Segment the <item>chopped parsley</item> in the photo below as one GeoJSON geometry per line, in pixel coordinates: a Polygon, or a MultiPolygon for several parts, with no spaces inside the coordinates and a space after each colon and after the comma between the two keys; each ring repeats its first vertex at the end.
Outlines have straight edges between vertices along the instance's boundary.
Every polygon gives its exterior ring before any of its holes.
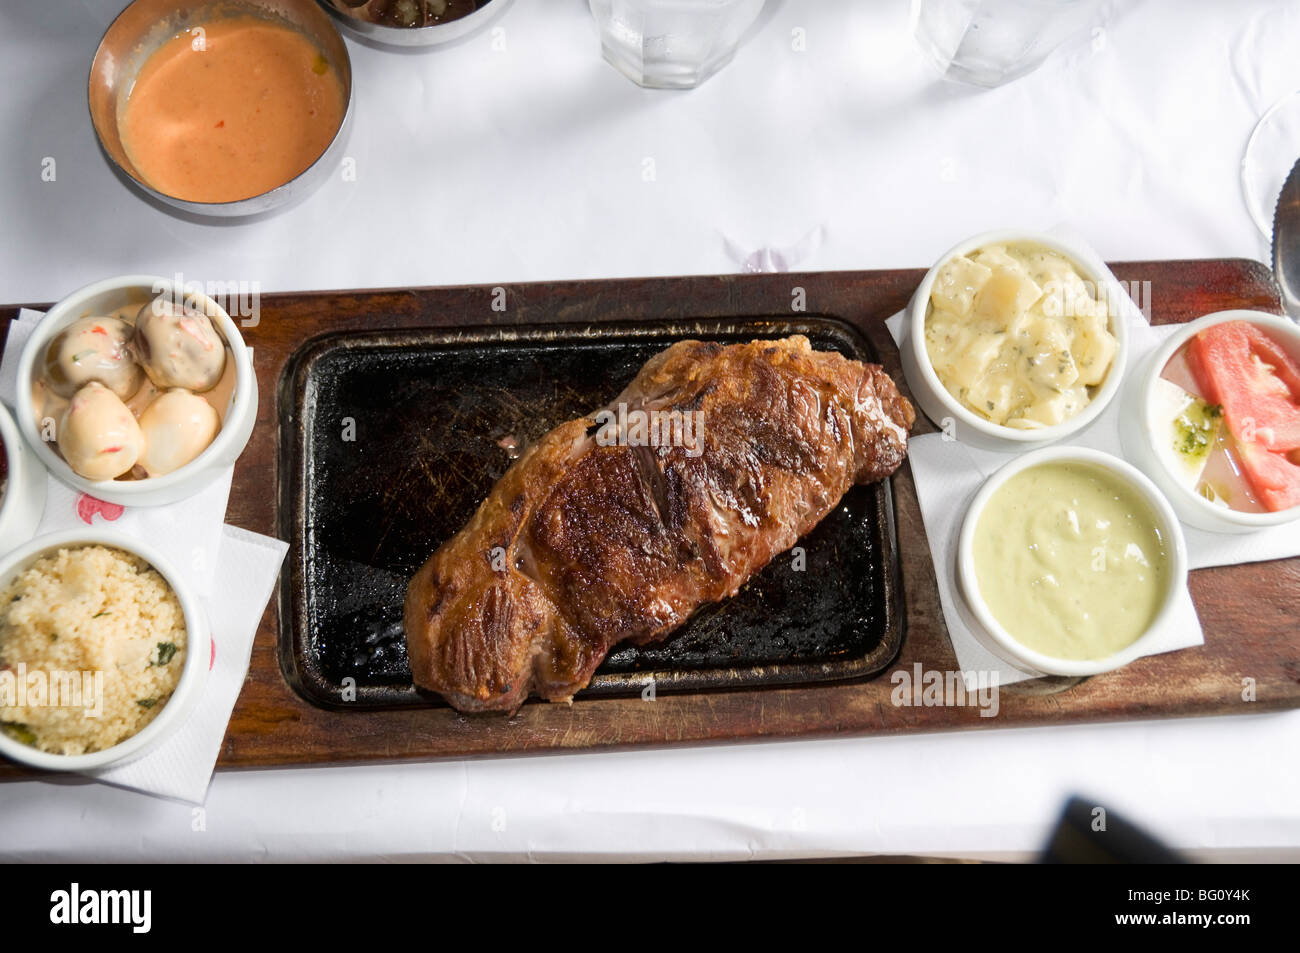
{"type": "Polygon", "coordinates": [[[161,667],[167,665],[174,657],[177,651],[177,647],[172,642],[161,642],[157,644],[157,660],[150,663],[150,667],[156,666],[161,667]]]}
{"type": "Polygon", "coordinates": [[[37,736],[29,727],[24,724],[13,722],[7,722],[5,723],[0,723],[0,728],[6,735],[23,744],[33,746],[37,744],[37,736]]]}
{"type": "Polygon", "coordinates": [[[1222,415],[1222,406],[1196,401],[1187,407],[1174,421],[1174,449],[1184,456],[1195,460],[1207,455],[1218,430],[1217,422],[1222,415]]]}

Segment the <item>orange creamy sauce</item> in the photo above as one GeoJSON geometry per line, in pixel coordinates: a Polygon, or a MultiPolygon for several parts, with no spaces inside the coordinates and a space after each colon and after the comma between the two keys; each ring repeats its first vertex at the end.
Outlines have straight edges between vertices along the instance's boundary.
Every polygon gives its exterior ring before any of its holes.
{"type": "Polygon", "coordinates": [[[202,26],[203,35],[186,30],[160,47],[142,67],[120,117],[122,140],[129,157],[147,183],[163,193],[189,201],[226,202],[249,198],[285,184],[309,167],[323,153],[335,135],[345,108],[344,86],[324,55],[306,36],[286,26],[251,16],[216,20],[202,26]]]}

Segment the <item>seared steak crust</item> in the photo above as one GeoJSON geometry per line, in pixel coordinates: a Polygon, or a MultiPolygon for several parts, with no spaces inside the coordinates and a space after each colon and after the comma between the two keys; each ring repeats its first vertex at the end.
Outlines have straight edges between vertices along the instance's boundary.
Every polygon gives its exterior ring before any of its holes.
{"type": "Polygon", "coordinates": [[[531,693],[553,701],[567,700],[586,684],[611,648],[625,639],[639,645],[665,638],[703,604],[729,598],[749,578],[823,519],[852,485],[884,479],[901,464],[915,412],[881,368],[812,349],[805,337],[731,345],[682,341],[653,357],[607,410],[695,412],[699,431],[676,430],[677,446],[608,445],[597,414],[560,425],[526,450],[497,484],[466,527],[436,551],[412,579],[405,602],[405,630],[411,671],[417,686],[438,692],[460,711],[516,710],[531,693]]]}

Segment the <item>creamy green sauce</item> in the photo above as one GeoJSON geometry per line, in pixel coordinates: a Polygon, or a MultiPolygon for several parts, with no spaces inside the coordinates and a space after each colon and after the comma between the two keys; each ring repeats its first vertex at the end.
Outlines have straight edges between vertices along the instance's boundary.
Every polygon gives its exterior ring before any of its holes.
{"type": "Polygon", "coordinates": [[[972,554],[980,594],[995,618],[1017,642],[1044,655],[1069,660],[1103,659],[1132,644],[1149,626],[1158,611],[1168,585],[1169,563],[1167,544],[1145,499],[1118,478],[1096,465],[1063,462],[1040,464],[1013,476],[990,498],[977,523],[972,554]]]}

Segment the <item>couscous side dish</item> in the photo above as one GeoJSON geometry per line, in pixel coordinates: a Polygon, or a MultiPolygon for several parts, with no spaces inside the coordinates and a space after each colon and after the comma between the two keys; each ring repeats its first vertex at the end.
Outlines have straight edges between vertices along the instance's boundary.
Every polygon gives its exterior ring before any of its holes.
{"type": "Polygon", "coordinates": [[[158,571],[137,556],[98,544],[62,549],[35,562],[0,592],[0,727],[12,737],[46,752],[73,755],[106,749],[139,732],[157,716],[174,692],[183,670],[188,636],[182,607],[173,589],[158,571]]]}

